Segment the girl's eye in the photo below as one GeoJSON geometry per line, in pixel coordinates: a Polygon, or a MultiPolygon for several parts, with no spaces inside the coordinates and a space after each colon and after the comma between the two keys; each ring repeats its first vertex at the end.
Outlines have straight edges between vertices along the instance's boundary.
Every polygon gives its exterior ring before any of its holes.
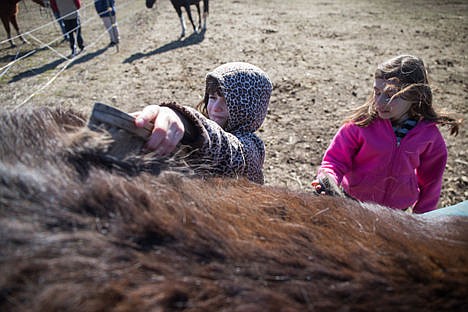
{"type": "Polygon", "coordinates": [[[379,90],[374,90],[374,96],[376,97],[380,97],[378,96],[384,95],[384,100],[387,102],[389,102],[392,97],[395,93],[393,92],[382,92],[379,90]]]}
{"type": "Polygon", "coordinates": [[[387,101],[388,101],[393,97],[395,96],[397,92],[391,91],[393,92],[387,92],[386,95],[387,101]]]}

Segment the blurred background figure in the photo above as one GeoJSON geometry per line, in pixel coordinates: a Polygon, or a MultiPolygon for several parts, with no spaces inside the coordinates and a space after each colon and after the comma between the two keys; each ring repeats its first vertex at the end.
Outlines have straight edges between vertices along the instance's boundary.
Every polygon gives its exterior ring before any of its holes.
{"type": "Polygon", "coordinates": [[[115,1],[113,0],[95,0],[94,2],[96,11],[103,21],[104,25],[108,32],[110,37],[110,42],[109,46],[114,46],[118,44],[120,40],[118,27],[116,22],[116,18],[115,1]]]}
{"type": "Polygon", "coordinates": [[[62,18],[61,17],[59,11],[55,2],[53,1],[46,1],[50,3],[50,7],[56,20],[59,25],[64,37],[65,42],[66,41],[69,41],[69,36],[65,28],[65,25],[62,18]]]}
{"type": "Polygon", "coordinates": [[[75,34],[77,44],[81,52],[84,48],[84,43],[83,39],[81,35],[81,26],[79,10],[81,6],[80,0],[51,0],[51,5],[56,7],[65,27],[65,30],[69,37],[69,42],[71,50],[70,57],[74,57],[77,53],[75,43],[75,34]]]}

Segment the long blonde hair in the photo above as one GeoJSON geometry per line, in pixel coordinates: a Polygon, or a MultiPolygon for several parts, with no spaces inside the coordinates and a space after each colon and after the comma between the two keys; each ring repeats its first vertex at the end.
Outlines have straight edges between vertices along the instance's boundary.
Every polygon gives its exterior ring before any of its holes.
{"type": "MultiPolygon", "coordinates": [[[[432,103],[433,102],[432,91],[429,85],[427,72],[424,63],[420,58],[409,55],[401,55],[384,62],[378,66],[374,74],[374,79],[383,79],[392,81],[398,86],[399,90],[393,97],[399,97],[411,103],[409,114],[410,117],[418,120],[422,119],[435,122],[450,128],[450,134],[457,135],[462,120],[458,120],[446,113],[437,113],[434,109],[432,103]]],[[[359,126],[364,127],[373,122],[378,115],[375,108],[375,101],[374,96],[372,93],[364,104],[356,109],[344,122],[352,122],[359,126]]]]}

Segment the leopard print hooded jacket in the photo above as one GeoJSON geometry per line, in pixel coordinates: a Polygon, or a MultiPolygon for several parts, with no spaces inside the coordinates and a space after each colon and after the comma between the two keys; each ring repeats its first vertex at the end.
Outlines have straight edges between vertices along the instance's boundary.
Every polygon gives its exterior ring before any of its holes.
{"type": "Polygon", "coordinates": [[[229,116],[224,129],[215,122],[207,118],[194,108],[172,104],[165,104],[180,113],[193,123],[199,134],[196,145],[198,149],[190,156],[205,160],[205,165],[209,167],[210,173],[232,177],[238,177],[243,176],[256,183],[263,184],[264,180],[262,169],[265,157],[265,147],[263,142],[254,132],[260,128],[266,116],[273,85],[266,73],[254,65],[241,62],[234,62],[221,65],[206,75],[218,80],[229,111],[229,116]]]}

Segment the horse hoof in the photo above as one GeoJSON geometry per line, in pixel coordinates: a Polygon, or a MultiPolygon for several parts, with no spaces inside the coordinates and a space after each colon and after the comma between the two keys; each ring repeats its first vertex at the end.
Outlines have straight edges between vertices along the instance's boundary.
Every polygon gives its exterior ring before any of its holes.
{"type": "Polygon", "coordinates": [[[157,1],[155,0],[146,0],[146,7],[149,9],[151,9],[155,3],[157,1]]]}

